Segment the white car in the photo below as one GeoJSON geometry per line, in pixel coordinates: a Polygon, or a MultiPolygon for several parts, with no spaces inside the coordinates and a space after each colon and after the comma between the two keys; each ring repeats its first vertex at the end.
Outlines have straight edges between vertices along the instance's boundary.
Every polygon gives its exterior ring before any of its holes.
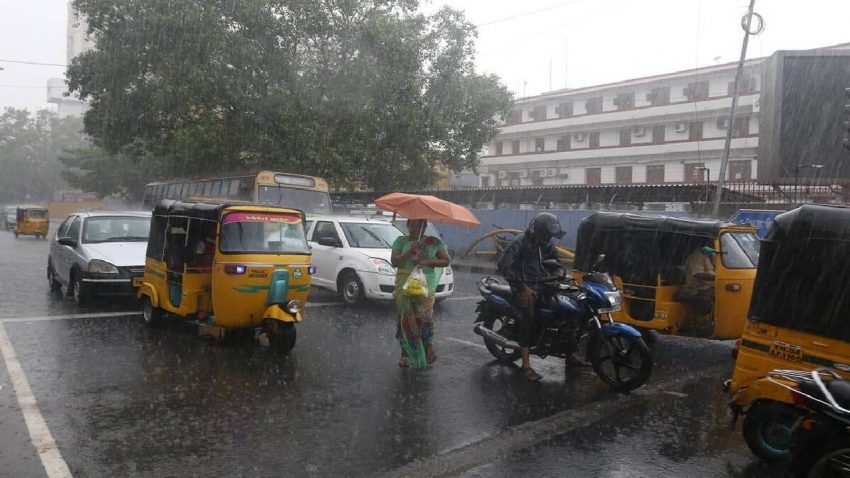
{"type": "Polygon", "coordinates": [[[99,211],[74,213],[67,217],[58,228],[51,240],[47,268],[47,279],[52,290],[60,290],[63,286],[76,302],[82,304],[94,295],[134,295],[144,271],[145,258],[150,226],[151,212],[127,212],[99,211]]]}
{"type": "MultiPolygon", "coordinates": [[[[342,300],[350,304],[356,304],[365,299],[392,299],[395,286],[395,269],[390,263],[392,242],[403,233],[387,220],[381,218],[359,217],[325,217],[309,216],[307,220],[308,241],[312,249],[313,263],[316,267],[316,272],[312,277],[312,285],[337,292],[342,300]]],[[[435,293],[437,300],[450,296],[454,289],[452,267],[446,267],[442,275],[435,293]]],[[[435,231],[429,226],[429,234],[434,235],[435,231]]]]}

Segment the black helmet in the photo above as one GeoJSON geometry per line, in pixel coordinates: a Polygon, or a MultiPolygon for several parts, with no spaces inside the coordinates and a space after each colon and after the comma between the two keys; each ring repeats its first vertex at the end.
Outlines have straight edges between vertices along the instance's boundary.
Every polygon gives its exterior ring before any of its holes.
{"type": "Polygon", "coordinates": [[[547,241],[554,237],[561,239],[565,234],[560,225],[558,218],[554,214],[546,212],[539,213],[533,218],[528,227],[528,232],[533,235],[538,239],[542,241],[547,241]]]}

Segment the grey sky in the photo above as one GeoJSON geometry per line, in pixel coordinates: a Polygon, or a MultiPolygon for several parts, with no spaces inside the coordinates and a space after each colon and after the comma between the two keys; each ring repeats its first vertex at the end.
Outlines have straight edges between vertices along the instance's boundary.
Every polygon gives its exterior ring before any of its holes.
{"type": "MultiPolygon", "coordinates": [[[[495,0],[437,0],[426,3],[424,8],[431,12],[445,3],[466,11],[469,20],[479,25],[478,60],[479,70],[498,74],[508,87],[520,96],[536,94],[550,89],[550,61],[552,89],[564,88],[565,82],[565,43],[568,49],[567,72],[569,87],[579,87],[733,61],[739,56],[742,33],[739,22],[748,4],[744,0],[495,0]],[[542,9],[546,11],[524,15],[542,9]]],[[[846,21],[850,16],[850,0],[757,0],[755,9],[765,17],[766,30],[750,42],[749,57],[766,56],[778,49],[801,49],[850,42],[846,21]]],[[[66,0],[0,0],[0,60],[24,60],[51,63],[65,63],[66,0]]],[[[62,76],[63,68],[0,63],[0,106],[36,109],[46,107],[46,80],[52,76],[62,76]]]]}

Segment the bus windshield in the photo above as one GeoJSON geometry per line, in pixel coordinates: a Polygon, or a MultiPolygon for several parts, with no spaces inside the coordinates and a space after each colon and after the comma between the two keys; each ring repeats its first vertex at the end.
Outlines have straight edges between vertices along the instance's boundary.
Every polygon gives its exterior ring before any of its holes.
{"type": "Polygon", "coordinates": [[[263,204],[269,204],[283,207],[296,208],[301,210],[308,214],[316,214],[327,215],[331,214],[330,198],[327,192],[322,191],[276,186],[260,186],[258,194],[258,203],[263,204]]]}
{"type": "Polygon", "coordinates": [[[300,217],[287,214],[245,213],[230,213],[224,218],[221,231],[220,244],[221,251],[225,253],[272,253],[309,254],[310,250],[307,242],[303,223],[300,217]]]}

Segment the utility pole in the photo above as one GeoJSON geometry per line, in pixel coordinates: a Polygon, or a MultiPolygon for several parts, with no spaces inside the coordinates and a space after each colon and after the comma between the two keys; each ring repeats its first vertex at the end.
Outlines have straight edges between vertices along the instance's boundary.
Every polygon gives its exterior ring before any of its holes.
{"type": "Polygon", "coordinates": [[[749,36],[759,34],[763,28],[764,24],[759,14],[755,14],[759,19],[759,27],[757,32],[751,32],[754,7],[755,0],[750,0],[748,12],[742,20],[742,27],[745,32],[740,57],[737,68],[733,89],[733,95],[724,147],[724,150],[715,193],[712,213],[714,217],[718,217],[722,194],[728,163],[731,145],[731,141],[734,128],[736,111],[738,103],[740,89],[747,49],[749,36]]]}

